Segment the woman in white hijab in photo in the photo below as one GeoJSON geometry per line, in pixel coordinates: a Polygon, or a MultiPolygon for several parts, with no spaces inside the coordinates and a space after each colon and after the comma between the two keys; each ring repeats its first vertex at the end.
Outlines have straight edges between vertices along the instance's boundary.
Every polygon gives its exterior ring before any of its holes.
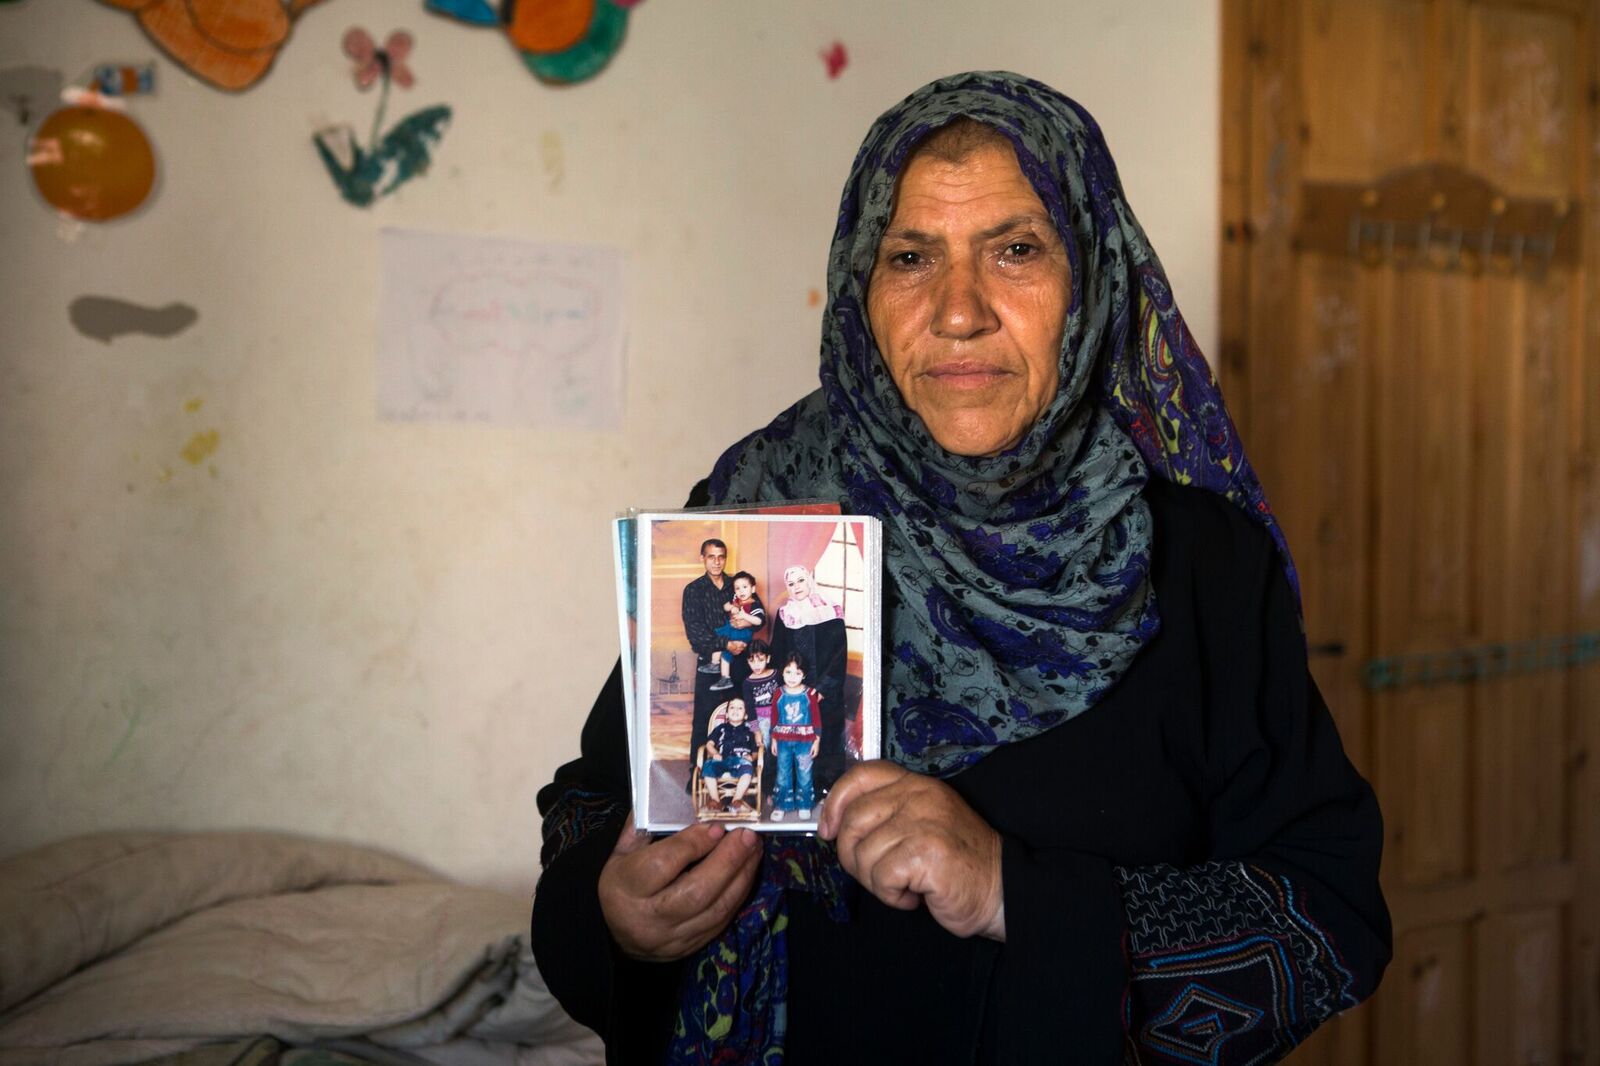
{"type": "Polygon", "coordinates": [[[788,566],[783,575],[788,597],[777,609],[771,640],[774,662],[781,664],[789,653],[798,652],[808,666],[807,681],[821,695],[820,713],[822,724],[820,749],[815,764],[815,784],[819,800],[846,769],[844,739],[846,718],[853,718],[856,708],[844,705],[848,647],[842,608],[818,591],[812,572],[806,566],[788,566]]]}

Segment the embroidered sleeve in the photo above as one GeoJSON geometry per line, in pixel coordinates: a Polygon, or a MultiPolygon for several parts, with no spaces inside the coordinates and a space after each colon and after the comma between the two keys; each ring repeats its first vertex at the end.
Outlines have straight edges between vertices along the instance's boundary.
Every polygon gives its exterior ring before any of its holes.
{"type": "Polygon", "coordinates": [[[1164,865],[1116,870],[1126,914],[1126,949],[1130,971],[1124,1018],[1132,1063],[1261,1063],[1278,1061],[1330,1016],[1357,1003],[1360,993],[1355,975],[1345,966],[1328,932],[1309,916],[1291,878],[1243,862],[1210,862],[1186,870],[1164,865]]]}
{"type": "MultiPolygon", "coordinates": [[[[1202,630],[1213,660],[1225,666],[1206,679],[1208,713],[1203,718],[1209,854],[1195,865],[1121,865],[1113,870],[1123,909],[1124,1033],[1134,1063],[1247,1064],[1277,1062],[1327,1019],[1372,994],[1390,958],[1391,926],[1378,881],[1383,826],[1374,793],[1346,756],[1335,725],[1309,672],[1291,589],[1273,552],[1254,562],[1255,580],[1242,582],[1244,604],[1259,603],[1259,624],[1202,630]]],[[[1206,595],[1218,601],[1226,592],[1211,588],[1206,595]]]]}
{"type": "Polygon", "coordinates": [[[564,853],[601,828],[628,805],[616,796],[573,788],[563,793],[550,808],[542,823],[543,846],[541,852],[541,863],[547,867],[564,853]]]}

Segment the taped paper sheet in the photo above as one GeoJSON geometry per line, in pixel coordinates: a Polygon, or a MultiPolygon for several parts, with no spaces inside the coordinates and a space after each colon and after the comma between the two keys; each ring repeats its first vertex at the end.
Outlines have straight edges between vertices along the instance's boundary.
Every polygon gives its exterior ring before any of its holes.
{"type": "Polygon", "coordinates": [[[389,229],[382,234],[383,273],[377,366],[377,408],[386,419],[464,421],[549,428],[608,430],[621,426],[624,335],[621,250],[606,247],[555,244],[389,229]]]}

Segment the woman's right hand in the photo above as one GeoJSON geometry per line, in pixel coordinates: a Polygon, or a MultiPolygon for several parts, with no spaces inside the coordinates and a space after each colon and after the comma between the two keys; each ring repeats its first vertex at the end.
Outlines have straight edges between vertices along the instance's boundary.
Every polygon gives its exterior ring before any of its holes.
{"type": "Polygon", "coordinates": [[[684,958],[700,949],[725,927],[748,896],[755,879],[762,850],[757,834],[747,829],[726,830],[720,825],[699,823],[653,843],[647,833],[635,832],[630,815],[600,876],[597,888],[602,911],[614,939],[625,954],[641,960],[663,962],[684,958]]]}

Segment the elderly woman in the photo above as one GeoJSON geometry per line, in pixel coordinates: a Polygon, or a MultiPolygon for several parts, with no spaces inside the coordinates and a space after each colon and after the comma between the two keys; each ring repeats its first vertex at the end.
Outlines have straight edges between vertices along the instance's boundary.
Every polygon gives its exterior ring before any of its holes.
{"type": "Polygon", "coordinates": [[[541,795],[546,843],[532,926],[540,969],[572,1015],[602,1032],[615,1061],[764,1062],[1267,1062],[1282,1056],[1323,1020],[1372,992],[1390,955],[1388,916],[1377,883],[1381,830],[1373,793],[1350,765],[1308,671],[1294,576],[1277,527],[1091,117],[1050,88],[1010,74],[972,73],[931,83],[885,114],[869,133],[846,185],[831,253],[820,390],[729,451],[693,499],[720,504],[827,496],[885,523],[885,760],[852,768],[824,803],[818,840],[772,838],[700,825],[653,843],[627,829],[626,749],[618,674],[603,691],[583,735],[583,753],[541,795]]]}

